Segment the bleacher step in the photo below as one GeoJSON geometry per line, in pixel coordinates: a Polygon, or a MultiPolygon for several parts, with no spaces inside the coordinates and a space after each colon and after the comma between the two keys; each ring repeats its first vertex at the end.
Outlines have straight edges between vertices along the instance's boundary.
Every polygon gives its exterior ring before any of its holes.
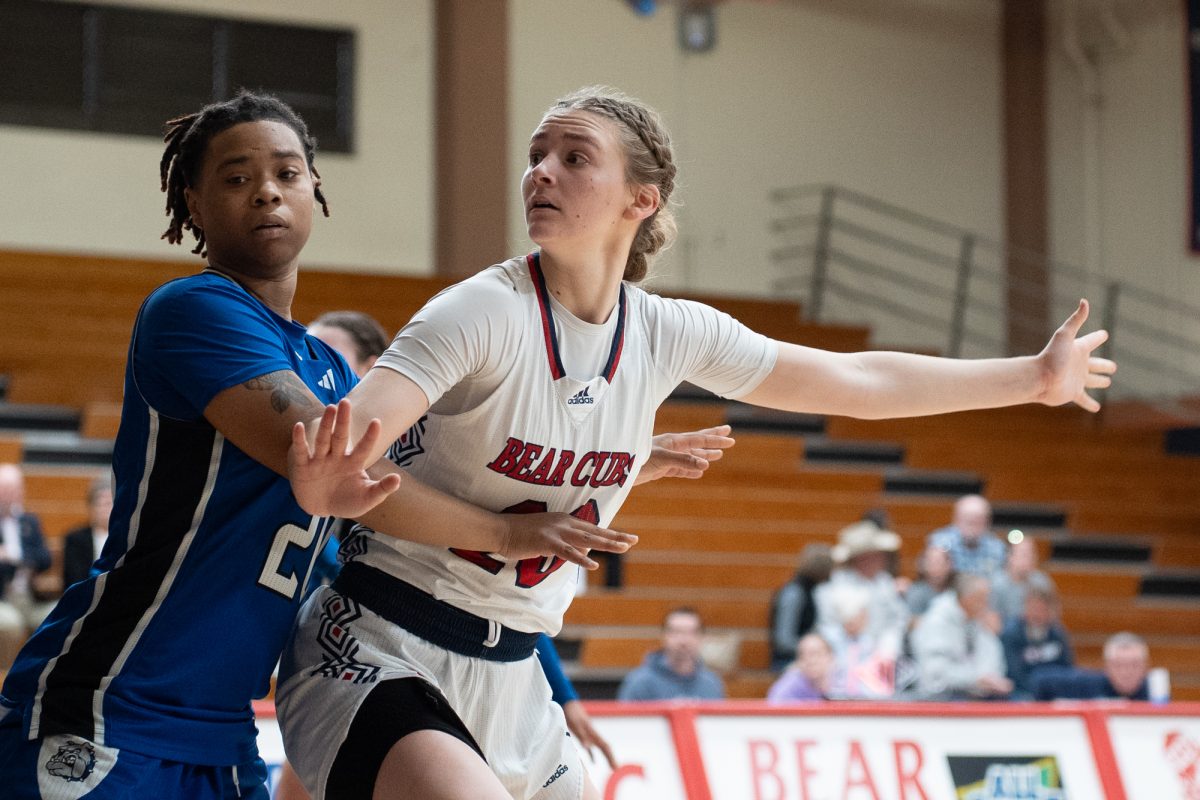
{"type": "Polygon", "coordinates": [[[796,413],[763,408],[735,402],[727,410],[726,419],[737,431],[753,431],[784,434],[805,435],[819,435],[824,433],[826,428],[826,418],[821,415],[796,413]]]}
{"type": "Polygon", "coordinates": [[[1051,504],[1019,503],[993,503],[993,524],[996,529],[1061,528],[1066,526],[1066,511],[1059,506],[1051,504]]]}
{"type": "Polygon", "coordinates": [[[1130,539],[1079,537],[1073,537],[1052,541],[1051,558],[1057,561],[1074,561],[1149,564],[1152,558],[1152,546],[1146,543],[1130,539]]]}
{"type": "Polygon", "coordinates": [[[1159,571],[1143,577],[1141,584],[1140,593],[1146,596],[1200,599],[1200,572],[1192,571],[1159,571]]]}
{"type": "Polygon", "coordinates": [[[44,431],[46,432],[27,433],[22,437],[24,458],[25,463],[29,465],[64,465],[106,467],[111,464],[114,443],[110,440],[85,438],[72,431],[44,431]]]}
{"type": "Polygon", "coordinates": [[[959,496],[970,494],[980,494],[983,490],[983,481],[977,474],[962,471],[927,470],[902,467],[884,469],[884,491],[901,494],[933,494],[959,496]]]}
{"type": "Polygon", "coordinates": [[[825,463],[850,463],[860,465],[898,465],[904,461],[905,450],[903,445],[891,442],[832,439],[816,436],[805,439],[804,457],[807,461],[825,463]]]}
{"type": "Polygon", "coordinates": [[[78,431],[81,416],[78,411],[65,406],[0,402],[0,429],[19,431],[78,431]]]}

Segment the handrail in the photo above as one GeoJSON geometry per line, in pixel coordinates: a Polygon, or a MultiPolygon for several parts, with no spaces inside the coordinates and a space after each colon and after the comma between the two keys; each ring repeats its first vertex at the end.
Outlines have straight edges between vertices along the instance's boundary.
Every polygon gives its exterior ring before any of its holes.
{"type": "Polygon", "coordinates": [[[782,269],[775,289],[800,295],[806,317],[817,321],[826,314],[861,323],[863,313],[884,313],[916,349],[939,349],[951,355],[962,355],[964,342],[973,346],[972,355],[995,355],[1003,346],[1008,326],[1045,336],[1040,308],[1046,306],[1066,313],[1080,296],[1090,296],[1097,310],[1092,319],[1108,328],[1111,337],[1103,352],[1117,355],[1130,368],[1153,379],[1116,383],[1114,391],[1124,396],[1200,394],[1200,340],[1182,323],[1200,319],[1200,306],[1087,272],[1078,266],[1007,243],[851,189],[829,184],[807,184],[771,190],[770,198],[778,210],[768,227],[774,240],[770,256],[782,269]],[[1012,260],[1046,267],[1047,284],[1008,272],[1012,260]],[[858,285],[838,276],[847,270],[857,275],[858,285]]]}

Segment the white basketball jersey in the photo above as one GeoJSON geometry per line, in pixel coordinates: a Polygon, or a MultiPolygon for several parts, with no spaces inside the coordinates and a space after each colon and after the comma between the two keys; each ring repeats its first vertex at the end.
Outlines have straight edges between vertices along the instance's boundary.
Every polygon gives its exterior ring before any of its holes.
{"type": "MultiPolygon", "coordinates": [[[[729,397],[741,396],[756,387],[775,364],[776,344],[708,306],[654,296],[625,283],[611,318],[601,326],[584,323],[550,298],[535,254],[492,267],[434,297],[401,332],[377,364],[401,372],[419,385],[432,403],[428,414],[391,448],[388,455],[421,481],[487,510],[506,513],[567,512],[605,527],[612,522],[650,451],[655,409],[683,379],[729,397]]],[[[510,563],[501,556],[411,543],[359,527],[342,545],[342,557],[377,567],[454,606],[518,630],[557,633],[574,592],[578,569],[556,558],[536,558],[510,563]]]]}

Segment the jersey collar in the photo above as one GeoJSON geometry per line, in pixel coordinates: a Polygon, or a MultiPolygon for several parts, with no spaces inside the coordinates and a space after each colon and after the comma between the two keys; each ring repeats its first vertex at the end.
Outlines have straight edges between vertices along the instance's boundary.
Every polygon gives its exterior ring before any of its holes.
{"type": "MultiPolygon", "coordinates": [[[[527,267],[536,290],[549,366],[554,380],[558,380],[566,375],[560,356],[550,297],[540,263],[540,253],[534,252],[526,256],[527,267]]],[[[601,375],[606,381],[611,383],[619,362],[623,348],[624,331],[626,318],[626,299],[625,286],[621,284],[618,305],[618,319],[607,361],[601,375]]]]}

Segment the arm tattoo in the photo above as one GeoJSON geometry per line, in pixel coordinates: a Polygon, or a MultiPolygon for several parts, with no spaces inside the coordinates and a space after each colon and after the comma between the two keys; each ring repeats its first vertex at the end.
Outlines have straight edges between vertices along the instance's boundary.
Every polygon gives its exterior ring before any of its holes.
{"type": "Polygon", "coordinates": [[[323,407],[312,396],[309,390],[293,372],[282,370],[256,377],[245,382],[242,386],[251,390],[263,390],[271,392],[270,400],[273,409],[281,414],[294,405],[315,415],[320,414],[323,407]]]}

